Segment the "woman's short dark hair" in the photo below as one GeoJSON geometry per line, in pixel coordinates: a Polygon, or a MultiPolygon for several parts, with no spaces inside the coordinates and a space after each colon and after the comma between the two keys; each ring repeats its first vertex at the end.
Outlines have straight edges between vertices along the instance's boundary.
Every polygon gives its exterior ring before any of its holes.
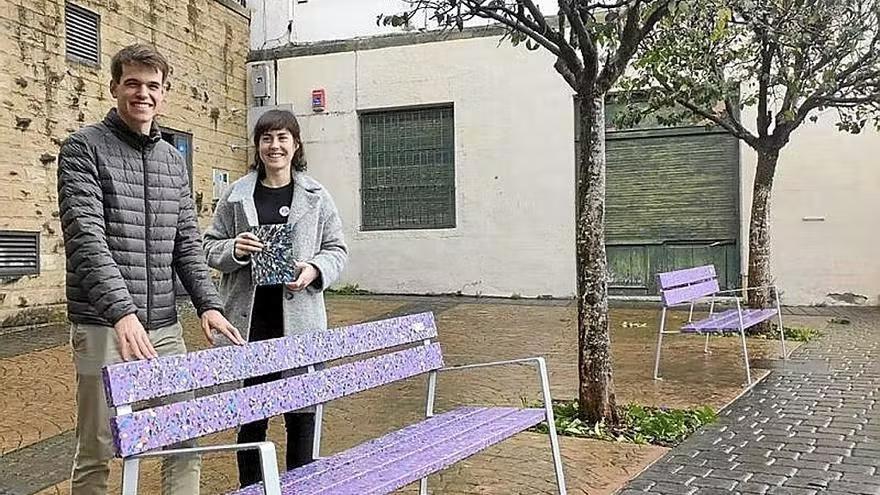
{"type": "Polygon", "coordinates": [[[260,156],[259,149],[260,140],[263,134],[271,131],[288,130],[291,134],[297,145],[297,149],[294,154],[292,161],[292,168],[297,171],[305,171],[307,167],[299,123],[292,112],[285,110],[269,110],[262,115],[258,120],[254,128],[253,139],[255,147],[254,161],[251,168],[257,171],[262,175],[265,173],[265,168],[260,156]]]}

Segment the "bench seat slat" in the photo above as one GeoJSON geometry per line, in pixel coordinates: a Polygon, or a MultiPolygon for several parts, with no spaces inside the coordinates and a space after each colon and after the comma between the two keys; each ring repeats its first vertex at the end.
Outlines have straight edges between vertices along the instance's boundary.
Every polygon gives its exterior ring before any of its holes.
{"type": "MultiPolygon", "coordinates": [[[[695,333],[718,332],[735,330],[739,330],[740,326],[739,317],[736,309],[731,309],[720,313],[718,313],[709,318],[688,324],[682,327],[682,333],[695,333]]],[[[744,328],[748,328],[773,317],[778,313],[775,309],[743,309],[743,324],[744,328]]]]}
{"type": "Polygon", "coordinates": [[[361,493],[368,495],[388,494],[422,478],[447,468],[460,461],[480,452],[541,422],[544,418],[544,410],[522,410],[499,419],[496,423],[486,423],[481,431],[472,431],[452,437],[446,442],[421,450],[416,454],[407,457],[396,463],[334,489],[322,491],[319,495],[333,495],[361,493]]]}
{"type": "Polygon", "coordinates": [[[682,331],[686,331],[690,330],[697,331],[709,330],[728,327],[726,325],[736,320],[738,329],[738,314],[736,309],[731,309],[713,315],[703,319],[687,324],[682,327],[682,331]]]}
{"type": "Polygon", "coordinates": [[[104,368],[103,376],[108,403],[111,407],[171,395],[276,372],[304,367],[337,359],[435,338],[437,334],[433,313],[421,313],[318,332],[251,343],[246,346],[229,346],[209,349],[186,354],[117,364],[104,368]]]}
{"type": "MultiPolygon", "coordinates": [[[[376,478],[371,473],[388,465],[395,465],[405,461],[407,457],[418,456],[421,451],[441,445],[461,435],[479,435],[479,429],[493,429],[496,422],[500,424],[506,416],[516,413],[519,409],[507,408],[482,408],[470,410],[468,415],[459,417],[436,426],[429,421],[418,424],[407,435],[384,438],[372,445],[366,455],[356,458],[344,455],[336,462],[330,464],[329,469],[310,475],[307,479],[298,475],[294,484],[301,493],[319,494],[326,490],[333,494],[333,487],[346,484],[357,478],[368,477],[376,478]]],[[[362,493],[360,490],[351,493],[362,493]]]]}
{"type": "MultiPolygon", "coordinates": [[[[345,494],[387,494],[432,473],[436,472],[543,421],[545,413],[543,409],[501,408],[462,408],[439,415],[336,455],[286,473],[282,477],[282,493],[320,495],[345,494]]],[[[258,484],[236,491],[234,495],[251,495],[262,494],[262,485],[258,484]]]]}
{"type": "Polygon", "coordinates": [[[657,275],[660,288],[664,290],[685,285],[689,285],[711,279],[716,278],[716,273],[714,265],[706,265],[698,267],[661,273],[657,275]]]}
{"type": "Polygon", "coordinates": [[[415,347],[276,381],[162,406],[112,418],[111,427],[118,454],[124,457],[163,447],[290,411],[297,410],[438,369],[444,365],[439,344],[434,343],[415,347]]]}
{"type": "Polygon", "coordinates": [[[481,408],[462,407],[454,410],[431,418],[424,424],[411,425],[390,433],[380,438],[370,440],[329,458],[322,459],[320,463],[311,463],[299,469],[297,479],[303,480],[307,478],[320,477],[332,470],[351,463],[358,463],[374,454],[381,449],[386,449],[397,443],[405,442],[415,434],[423,435],[435,432],[442,432],[446,428],[467,420],[471,416],[480,412],[481,408]]]}

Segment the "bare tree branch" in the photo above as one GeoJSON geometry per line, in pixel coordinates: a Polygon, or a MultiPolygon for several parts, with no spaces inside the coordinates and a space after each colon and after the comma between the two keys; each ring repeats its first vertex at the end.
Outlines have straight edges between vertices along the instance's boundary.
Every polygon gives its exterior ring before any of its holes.
{"type": "Polygon", "coordinates": [[[596,8],[608,10],[615,10],[628,5],[634,0],[622,0],[615,3],[603,3],[599,2],[590,4],[589,7],[592,8],[596,8]]]}
{"type": "Polygon", "coordinates": [[[875,94],[863,97],[833,98],[835,97],[821,98],[819,101],[820,106],[835,106],[850,107],[868,104],[880,104],[880,94],[875,94]]]}
{"type": "Polygon", "coordinates": [[[587,31],[583,20],[578,13],[567,0],[559,0],[558,4],[561,10],[569,20],[573,30],[576,34],[584,66],[590,74],[595,75],[598,70],[598,53],[594,41],[587,31]]]}
{"type": "Polygon", "coordinates": [[[548,36],[549,32],[551,29],[548,25],[544,16],[538,7],[533,0],[517,0],[523,3],[529,11],[539,26],[541,27],[543,35],[548,36]]]}
{"type": "Polygon", "coordinates": [[[617,49],[608,60],[599,76],[597,83],[597,88],[604,93],[610,90],[613,85],[623,73],[641,42],[653,29],[658,22],[668,13],[671,0],[661,0],[650,13],[644,23],[640,27],[641,13],[639,8],[641,3],[637,1],[628,9],[625,25],[620,37],[620,43],[617,49]]]}
{"type": "MultiPolygon", "coordinates": [[[[511,30],[524,34],[556,56],[558,61],[553,65],[556,69],[573,90],[579,91],[578,75],[583,71],[583,67],[574,50],[561,34],[555,31],[546,23],[546,19],[540,17],[540,25],[522,13],[518,13],[502,6],[487,7],[482,1],[471,1],[466,3],[467,7],[474,16],[494,20],[511,30]]],[[[529,9],[529,13],[533,15],[533,11],[529,9]]],[[[534,12],[539,12],[536,7],[534,12]]],[[[526,8],[530,6],[523,4],[526,8]]]]}
{"type": "MultiPolygon", "coordinates": [[[[509,18],[521,23],[524,26],[537,33],[541,34],[541,36],[547,37],[546,27],[546,23],[544,19],[540,19],[540,24],[537,19],[532,19],[522,11],[515,12],[504,5],[495,5],[491,7],[485,7],[482,0],[475,1],[471,1],[467,3],[474,14],[481,17],[480,12],[492,12],[494,13],[501,12],[509,18]]],[[[522,3],[518,5],[522,8],[522,3]]]]}
{"type": "Polygon", "coordinates": [[[675,102],[685,107],[693,113],[709,120],[725,129],[735,137],[744,141],[753,148],[757,149],[758,145],[759,139],[746,129],[737,121],[731,117],[729,120],[719,117],[713,112],[708,111],[693,104],[688,100],[681,98],[675,98],[675,102]]]}
{"type": "Polygon", "coordinates": [[[788,119],[785,116],[793,111],[794,104],[801,91],[801,85],[805,77],[803,71],[805,66],[809,64],[806,50],[798,50],[796,53],[792,76],[785,86],[786,88],[785,93],[781,107],[775,118],[777,125],[788,119]]]}
{"type": "Polygon", "coordinates": [[[566,24],[565,22],[566,18],[563,11],[560,9],[557,15],[558,31],[561,38],[564,39],[566,38],[565,34],[566,28],[566,24]]]}
{"type": "Polygon", "coordinates": [[[740,124],[736,117],[738,114],[737,106],[738,102],[734,100],[732,96],[728,94],[726,80],[723,69],[717,64],[717,59],[713,58],[712,61],[712,67],[718,84],[724,88],[723,95],[723,104],[730,120],[738,125],[740,124]]]}
{"type": "Polygon", "coordinates": [[[788,135],[800,126],[805,121],[809,114],[811,112],[820,106],[820,102],[818,98],[814,96],[808,96],[797,110],[795,119],[777,126],[777,130],[779,134],[785,133],[788,135]]]}
{"type": "Polygon", "coordinates": [[[519,19],[506,17],[488,8],[478,7],[478,10],[475,12],[477,16],[495,20],[511,29],[515,30],[527,35],[550,52],[558,57],[562,57],[562,53],[558,44],[558,40],[552,41],[525,24],[519,19]]]}
{"type": "MultiPolygon", "coordinates": [[[[700,107],[684,97],[678,96],[673,97],[674,102],[686,108],[694,114],[702,117],[720,126],[729,132],[734,136],[744,141],[751,146],[756,149],[758,145],[758,137],[754,135],[742,126],[738,120],[734,118],[734,114],[728,110],[728,118],[726,119],[720,117],[713,111],[700,107]]],[[[662,81],[658,81],[668,94],[675,94],[676,92],[669,83],[662,81]]]]}
{"type": "Polygon", "coordinates": [[[761,66],[758,77],[758,109],[757,124],[759,137],[764,138],[769,137],[770,117],[768,109],[769,87],[769,79],[772,66],[772,54],[770,44],[767,38],[766,30],[762,30],[758,34],[761,41],[761,49],[760,62],[761,66]]]}
{"type": "Polygon", "coordinates": [[[574,91],[578,92],[578,81],[576,73],[572,71],[566,62],[561,58],[559,58],[554,65],[554,67],[557,71],[569,85],[574,91]]]}

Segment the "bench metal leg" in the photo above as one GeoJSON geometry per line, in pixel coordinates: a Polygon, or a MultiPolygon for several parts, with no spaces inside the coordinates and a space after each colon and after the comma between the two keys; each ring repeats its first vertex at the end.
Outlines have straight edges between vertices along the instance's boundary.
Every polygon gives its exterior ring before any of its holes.
{"type": "Polygon", "coordinates": [[[548,426],[552,453],[557,483],[557,487],[559,495],[567,495],[562,462],[558,439],[555,424],[555,418],[550,390],[548,374],[545,360],[542,357],[538,359],[538,365],[540,376],[543,400],[545,407],[545,415],[548,426]]]}
{"type": "Polygon", "coordinates": [[[315,408],[314,431],[312,450],[312,459],[315,460],[320,459],[320,452],[322,435],[323,413],[323,404],[318,404],[315,408]]]}
{"type": "Polygon", "coordinates": [[[662,309],[657,345],[655,356],[654,371],[653,376],[654,380],[660,380],[659,372],[660,360],[661,349],[663,336],[665,329],[665,321],[667,309],[665,306],[662,309]]]}
{"type": "Polygon", "coordinates": [[[752,382],[750,372],[750,367],[747,348],[746,343],[745,328],[743,319],[742,308],[738,298],[736,301],[739,320],[739,328],[741,336],[742,347],[744,364],[746,373],[747,383],[748,387],[752,385],[752,382]]]}
{"type": "MultiPolygon", "coordinates": [[[[434,415],[434,407],[436,391],[437,371],[433,371],[428,374],[425,415],[427,419],[434,415]]],[[[428,495],[428,479],[426,477],[420,479],[419,490],[420,495],[428,495]]]]}
{"type": "MultiPolygon", "coordinates": [[[[710,303],[709,315],[708,316],[710,319],[714,314],[715,300],[715,296],[713,293],[710,303]]],[[[704,348],[704,354],[711,354],[708,348],[710,333],[706,331],[706,338],[704,348]]]]}
{"type": "MultiPolygon", "coordinates": [[[[314,428],[312,450],[312,459],[316,460],[320,459],[320,450],[322,433],[323,415],[323,404],[317,404],[315,407],[314,428]]],[[[312,373],[317,369],[313,364],[307,367],[308,373],[312,373]]]]}
{"type": "Polygon", "coordinates": [[[261,468],[264,482],[263,483],[265,495],[281,495],[280,484],[280,479],[278,470],[276,453],[274,444],[269,442],[265,442],[260,444],[258,448],[260,456],[261,468]]]}
{"type": "Polygon", "coordinates": [[[777,312],[778,322],[780,338],[782,349],[782,359],[787,361],[788,355],[786,346],[782,316],[780,299],[778,289],[774,286],[773,288],[774,292],[777,312]]]}
{"type": "Polygon", "coordinates": [[[135,458],[123,459],[122,486],[122,495],[136,495],[138,490],[139,466],[139,459],[135,458]]]}
{"type": "Polygon", "coordinates": [[[741,328],[740,332],[741,334],[742,345],[743,355],[744,364],[746,373],[747,383],[750,386],[752,383],[750,372],[750,367],[748,353],[746,343],[746,338],[744,333],[744,329],[741,328]]]}

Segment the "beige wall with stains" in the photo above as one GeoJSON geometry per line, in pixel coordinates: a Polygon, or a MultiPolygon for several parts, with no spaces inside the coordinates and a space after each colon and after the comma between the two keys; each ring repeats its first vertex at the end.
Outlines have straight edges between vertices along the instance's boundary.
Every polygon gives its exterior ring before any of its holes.
{"type": "Polygon", "coordinates": [[[62,318],[64,297],[64,254],[57,209],[56,159],[61,141],[81,126],[101,119],[114,104],[108,90],[110,57],[121,47],[136,42],[154,43],[172,63],[171,87],[161,124],[176,130],[193,134],[194,188],[202,224],[211,219],[212,168],[221,168],[239,175],[246,169],[246,61],[248,50],[248,12],[228,1],[208,0],[101,1],[81,0],[73,2],[101,15],[101,68],[96,68],[67,61],[65,55],[64,0],[0,0],[0,68],[0,175],[0,230],[40,231],[41,275],[0,279],[0,327],[62,318]]]}

